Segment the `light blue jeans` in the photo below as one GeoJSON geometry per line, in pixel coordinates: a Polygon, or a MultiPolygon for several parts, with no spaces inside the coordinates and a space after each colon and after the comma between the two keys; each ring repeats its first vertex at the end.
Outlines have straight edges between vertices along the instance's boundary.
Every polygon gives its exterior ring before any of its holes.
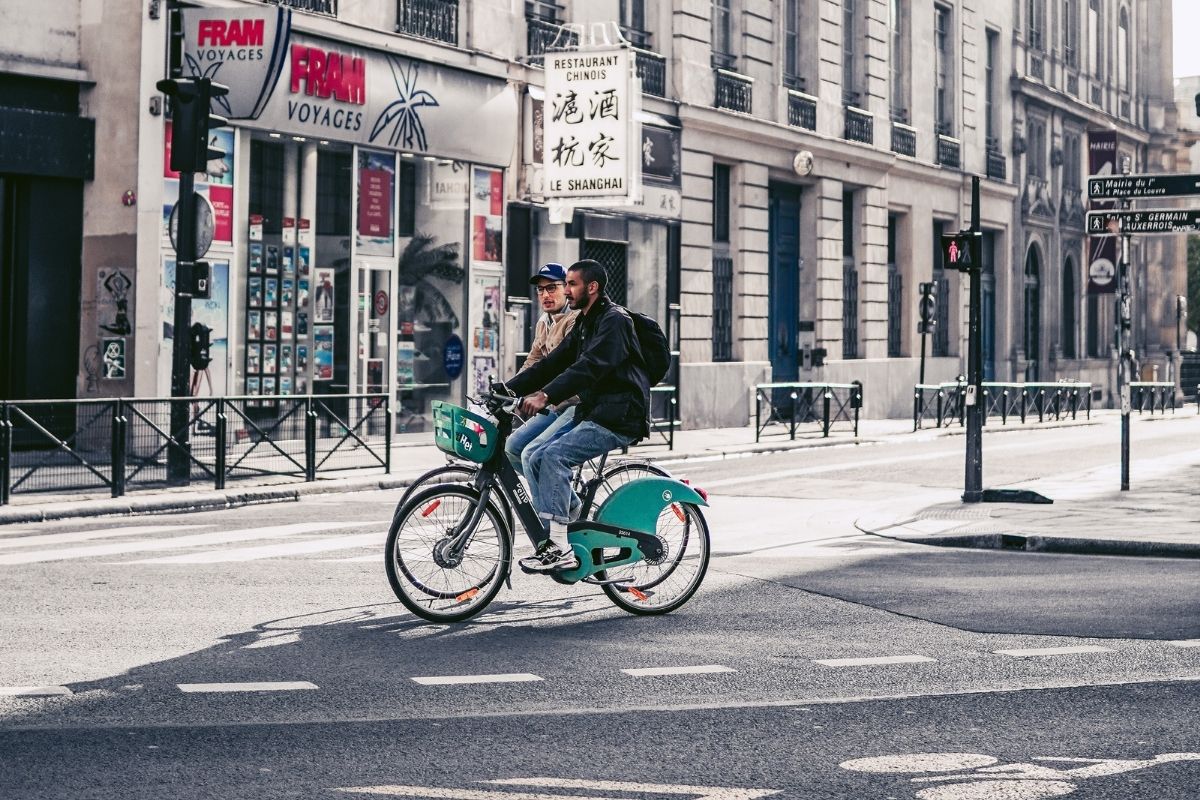
{"type": "Polygon", "coordinates": [[[534,507],[543,519],[565,524],[570,521],[570,510],[580,502],[570,486],[573,468],[614,449],[630,444],[634,438],[618,434],[592,421],[584,420],[557,434],[525,456],[526,475],[530,483],[534,507]]]}
{"type": "MultiPolygon", "coordinates": [[[[561,417],[557,412],[551,410],[546,414],[539,414],[535,415],[510,434],[505,445],[505,453],[509,461],[518,474],[524,474],[522,454],[533,441],[537,439],[561,417]]],[[[567,413],[574,411],[572,406],[567,413]]]]}

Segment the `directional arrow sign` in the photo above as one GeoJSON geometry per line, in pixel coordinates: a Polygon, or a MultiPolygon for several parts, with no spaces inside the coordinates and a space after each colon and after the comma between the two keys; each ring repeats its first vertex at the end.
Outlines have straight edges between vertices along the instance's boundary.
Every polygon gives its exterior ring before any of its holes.
{"type": "Polygon", "coordinates": [[[1088,178],[1088,196],[1092,199],[1114,199],[1182,196],[1200,195],[1200,174],[1187,174],[1167,175],[1135,175],[1088,178]]]}
{"type": "Polygon", "coordinates": [[[1115,235],[1123,233],[1146,234],[1190,233],[1200,231],[1200,209],[1149,209],[1141,211],[1107,211],[1089,212],[1087,216],[1087,231],[1089,235],[1096,236],[1115,235]]]}

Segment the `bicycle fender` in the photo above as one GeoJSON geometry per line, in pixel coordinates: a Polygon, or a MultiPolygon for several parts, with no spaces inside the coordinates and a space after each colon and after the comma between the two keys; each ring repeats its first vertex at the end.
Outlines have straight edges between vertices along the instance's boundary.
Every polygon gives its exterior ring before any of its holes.
{"type": "Polygon", "coordinates": [[[627,528],[651,534],[655,533],[659,516],[663,509],[674,502],[704,506],[709,505],[693,488],[677,480],[661,477],[636,479],[617,488],[602,504],[595,517],[597,521],[611,525],[627,528]]]}

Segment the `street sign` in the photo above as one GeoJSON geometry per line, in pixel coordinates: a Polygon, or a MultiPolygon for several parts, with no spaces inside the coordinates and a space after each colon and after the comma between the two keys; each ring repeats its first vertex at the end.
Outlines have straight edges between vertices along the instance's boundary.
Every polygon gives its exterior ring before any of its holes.
{"type": "MultiPolygon", "coordinates": [[[[195,200],[195,218],[196,224],[195,237],[196,251],[195,258],[201,258],[207,253],[212,243],[215,232],[215,216],[213,207],[205,196],[197,192],[194,196],[195,200]]],[[[173,247],[178,251],[177,238],[179,210],[177,202],[172,208],[169,218],[169,238],[173,247]]]]}
{"type": "Polygon", "coordinates": [[[1200,195],[1200,174],[1159,174],[1155,175],[1119,175],[1088,179],[1088,196],[1092,199],[1116,199],[1185,196],[1200,195]]]}
{"type": "Polygon", "coordinates": [[[943,258],[943,268],[961,271],[977,270],[982,267],[982,257],[981,234],[967,231],[956,234],[943,234],[941,238],[941,246],[943,258]]]}
{"type": "Polygon", "coordinates": [[[1087,213],[1087,233],[1092,236],[1100,236],[1126,234],[1157,234],[1188,233],[1200,231],[1200,209],[1148,209],[1140,211],[1096,211],[1087,213]]]}

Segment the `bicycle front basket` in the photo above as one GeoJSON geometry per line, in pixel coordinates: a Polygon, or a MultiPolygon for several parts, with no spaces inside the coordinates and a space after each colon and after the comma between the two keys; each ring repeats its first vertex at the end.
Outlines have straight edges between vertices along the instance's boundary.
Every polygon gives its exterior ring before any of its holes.
{"type": "Polygon", "coordinates": [[[452,455],[478,463],[485,463],[494,455],[498,439],[498,430],[493,422],[460,406],[441,401],[434,401],[432,405],[434,426],[435,444],[439,449],[452,455]]]}

